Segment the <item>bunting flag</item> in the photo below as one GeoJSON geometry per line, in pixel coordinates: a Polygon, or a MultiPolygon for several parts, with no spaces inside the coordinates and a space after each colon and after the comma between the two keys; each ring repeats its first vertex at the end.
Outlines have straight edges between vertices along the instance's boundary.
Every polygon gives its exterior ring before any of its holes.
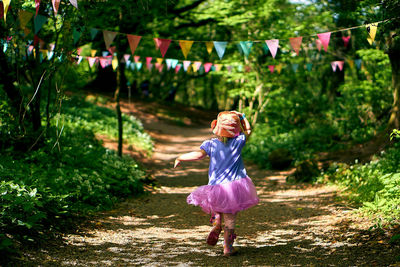
{"type": "Polygon", "coordinates": [[[252,70],[251,66],[246,65],[245,68],[245,72],[250,72],[252,70]]]}
{"type": "Polygon", "coordinates": [[[229,65],[226,67],[229,73],[231,73],[232,69],[232,67],[233,66],[229,65]]]}
{"type": "Polygon", "coordinates": [[[108,50],[111,55],[114,55],[116,52],[116,46],[111,46],[113,47],[109,47],[108,50]]]}
{"type": "Polygon", "coordinates": [[[135,63],[138,63],[140,59],[140,56],[134,56],[134,59],[135,63]]]}
{"type": "Polygon", "coordinates": [[[35,16],[39,15],[38,14],[38,13],[40,6],[40,0],[35,0],[35,4],[36,12],[35,16]]]}
{"type": "Polygon", "coordinates": [[[136,68],[136,64],[134,63],[133,63],[131,65],[130,63],[130,68],[133,72],[136,68]]]}
{"type": "Polygon", "coordinates": [[[211,63],[205,63],[203,64],[205,72],[208,73],[210,70],[213,64],[211,63]]]}
{"type": "Polygon", "coordinates": [[[309,71],[313,70],[312,69],[313,64],[312,63],[308,63],[305,65],[307,70],[309,71]]]}
{"type": "Polygon", "coordinates": [[[317,39],[315,40],[316,44],[317,50],[320,51],[322,47],[322,43],[320,39],[317,39]]]}
{"type": "Polygon", "coordinates": [[[94,39],[98,33],[100,31],[97,29],[94,28],[90,29],[91,40],[95,40],[94,39]]]}
{"type": "Polygon", "coordinates": [[[163,58],[156,58],[156,60],[158,64],[162,64],[163,60],[163,58]]]}
{"type": "Polygon", "coordinates": [[[279,64],[275,66],[275,68],[279,75],[281,73],[283,65],[282,67],[282,64],[279,64]]]}
{"type": "Polygon", "coordinates": [[[296,37],[290,38],[290,43],[293,49],[296,53],[298,55],[299,55],[300,45],[301,47],[302,39],[304,37],[299,36],[301,37],[296,37]]]}
{"type": "Polygon", "coordinates": [[[151,72],[152,68],[153,68],[153,64],[151,63],[145,65],[147,66],[147,67],[150,72],[151,72]]]}
{"type": "Polygon", "coordinates": [[[178,73],[182,66],[182,64],[177,64],[175,68],[175,73],[178,73]]]}
{"type": "Polygon", "coordinates": [[[299,64],[295,63],[293,64],[292,65],[292,70],[295,72],[297,72],[299,64]]]}
{"type": "Polygon", "coordinates": [[[131,55],[127,54],[124,54],[123,58],[125,63],[128,63],[131,55]]]}
{"type": "Polygon", "coordinates": [[[185,60],[184,62],[183,60],[183,65],[185,73],[187,71],[189,66],[190,66],[191,62],[192,61],[189,61],[185,60]]]}
{"type": "Polygon", "coordinates": [[[103,35],[105,43],[107,49],[109,49],[111,44],[115,38],[117,34],[117,32],[107,31],[108,30],[103,30],[103,35]]]}
{"type": "Polygon", "coordinates": [[[146,65],[147,65],[151,64],[152,58],[153,57],[146,57],[146,65]]]}
{"type": "Polygon", "coordinates": [[[328,47],[330,39],[331,33],[332,32],[327,32],[318,34],[317,35],[322,44],[324,48],[325,52],[327,52],[328,47]]]}
{"type": "Polygon", "coordinates": [[[183,54],[185,58],[186,60],[187,58],[187,56],[192,46],[194,41],[180,40],[179,43],[180,46],[183,54]]]}
{"type": "Polygon", "coordinates": [[[164,65],[159,63],[155,63],[156,70],[157,68],[161,74],[161,71],[162,73],[163,67],[164,65]]]}
{"type": "Polygon", "coordinates": [[[154,38],[155,44],[157,49],[159,49],[161,53],[162,57],[164,57],[168,49],[171,42],[171,40],[170,39],[166,39],[154,38]]]}
{"type": "Polygon", "coordinates": [[[97,59],[96,57],[87,57],[88,62],[90,67],[94,67],[92,66],[96,63],[97,59]]]}
{"type": "Polygon", "coordinates": [[[134,53],[141,39],[141,36],[139,36],[127,34],[127,37],[131,51],[132,55],[134,55],[134,53]]]}
{"type": "Polygon", "coordinates": [[[243,70],[243,65],[241,64],[239,64],[237,68],[239,72],[242,72],[243,70]]]}
{"type": "Polygon", "coordinates": [[[271,73],[273,73],[275,68],[275,66],[273,65],[269,65],[268,67],[271,73]]]}
{"type": "Polygon", "coordinates": [[[78,9],[78,5],[77,0],[69,0],[69,1],[74,7],[78,9]]]}
{"type": "Polygon", "coordinates": [[[77,54],[80,55],[82,51],[82,48],[77,48],[77,54]]]}
{"type": "Polygon", "coordinates": [[[169,70],[171,67],[172,63],[172,59],[166,59],[167,70],[169,70]]]}
{"type": "Polygon", "coordinates": [[[227,42],[223,41],[214,41],[213,43],[218,55],[221,60],[225,52],[227,44],[227,42]]]}
{"type": "Polygon", "coordinates": [[[367,24],[366,27],[368,34],[367,40],[371,46],[373,42],[374,42],[376,34],[378,23],[370,23],[372,24],[367,24]]]}
{"type": "Polygon", "coordinates": [[[175,69],[179,61],[176,59],[172,59],[171,62],[171,68],[175,69]]]}
{"type": "Polygon", "coordinates": [[[108,51],[102,51],[102,55],[103,57],[107,57],[109,53],[108,51]]]}
{"type": "Polygon", "coordinates": [[[61,0],[52,0],[53,9],[54,13],[54,17],[55,16],[57,15],[60,3],[61,0]]]}
{"type": "Polygon", "coordinates": [[[271,40],[265,40],[265,42],[273,58],[275,58],[278,48],[279,44],[279,40],[277,39],[273,39],[271,40]]]}
{"type": "Polygon", "coordinates": [[[269,49],[266,43],[263,43],[262,46],[264,54],[265,55],[267,55],[269,53],[269,49]]]}
{"type": "Polygon", "coordinates": [[[199,61],[195,61],[192,66],[194,72],[196,72],[201,68],[199,67],[203,64],[199,61]]]}
{"type": "Polygon", "coordinates": [[[348,64],[349,64],[350,68],[354,68],[354,60],[347,60],[348,64]]]}
{"type": "Polygon", "coordinates": [[[4,20],[4,9],[3,2],[0,2],[0,18],[3,18],[4,20]]]}
{"type": "Polygon", "coordinates": [[[78,56],[77,58],[77,62],[75,62],[79,65],[81,62],[83,58],[82,56],[78,56]]]}
{"type": "Polygon", "coordinates": [[[74,28],[73,31],[73,39],[74,45],[78,42],[82,34],[82,32],[81,31],[74,28]]]}
{"type": "Polygon", "coordinates": [[[214,46],[214,43],[211,41],[207,41],[206,43],[205,41],[206,47],[208,54],[211,54],[212,50],[214,46]]]}
{"type": "Polygon", "coordinates": [[[214,64],[215,68],[215,71],[220,71],[222,68],[222,64],[214,64]]]}
{"type": "Polygon", "coordinates": [[[332,61],[334,62],[331,62],[331,66],[333,71],[336,72],[337,66],[337,65],[336,61],[332,61]]]}
{"type": "Polygon", "coordinates": [[[344,66],[344,61],[336,61],[337,66],[338,66],[340,71],[342,71],[344,66]]]}
{"type": "Polygon", "coordinates": [[[94,57],[96,55],[97,51],[97,50],[92,49],[91,52],[91,56],[94,57]]]}
{"type": "Polygon", "coordinates": [[[351,36],[343,36],[342,39],[344,43],[344,47],[347,47],[351,36]]]}
{"type": "Polygon", "coordinates": [[[118,61],[117,57],[113,57],[112,62],[112,66],[113,70],[116,70],[118,66],[118,61]]]}
{"type": "Polygon", "coordinates": [[[47,17],[41,15],[37,15],[34,19],[34,34],[37,34],[40,30],[44,24],[47,20],[47,17]]]}
{"type": "Polygon", "coordinates": [[[354,60],[354,61],[358,70],[359,68],[360,70],[362,61],[361,59],[358,59],[354,60]]]}
{"type": "Polygon", "coordinates": [[[136,65],[136,69],[139,71],[142,67],[143,64],[141,62],[137,62],[135,63],[136,65]]]}
{"type": "Polygon", "coordinates": [[[31,30],[27,28],[24,28],[24,34],[26,38],[29,34],[30,34],[31,30]]]}
{"type": "Polygon", "coordinates": [[[11,0],[4,0],[2,1],[3,5],[3,11],[4,21],[6,24],[6,17],[10,4],[11,0]]]}
{"type": "Polygon", "coordinates": [[[34,48],[33,44],[32,46],[31,44],[29,47],[28,45],[27,54],[29,57],[31,55],[34,48]]]}
{"type": "Polygon", "coordinates": [[[21,29],[24,29],[29,21],[30,21],[33,16],[33,13],[25,11],[26,10],[20,10],[18,14],[21,29]]]}
{"type": "Polygon", "coordinates": [[[253,43],[252,41],[241,41],[239,44],[242,51],[246,57],[247,59],[249,55],[250,54],[253,43]]]}

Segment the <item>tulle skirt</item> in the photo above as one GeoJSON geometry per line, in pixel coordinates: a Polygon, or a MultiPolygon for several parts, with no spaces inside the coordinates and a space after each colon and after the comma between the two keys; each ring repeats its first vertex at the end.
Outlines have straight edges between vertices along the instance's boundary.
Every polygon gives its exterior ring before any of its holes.
{"type": "Polygon", "coordinates": [[[230,213],[234,214],[239,211],[247,209],[259,203],[256,190],[252,180],[248,177],[226,183],[215,185],[208,185],[200,186],[187,197],[187,203],[190,204],[201,207],[204,212],[209,213],[230,213]]]}

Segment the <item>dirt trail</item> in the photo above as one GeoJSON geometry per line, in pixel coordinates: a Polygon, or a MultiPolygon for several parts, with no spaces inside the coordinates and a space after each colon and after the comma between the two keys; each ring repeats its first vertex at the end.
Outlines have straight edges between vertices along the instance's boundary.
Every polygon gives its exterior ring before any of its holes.
{"type": "MultiPolygon", "coordinates": [[[[229,258],[222,257],[222,240],[214,247],[206,246],[205,239],[210,229],[209,217],[198,208],[186,204],[186,196],[198,186],[207,183],[207,175],[208,161],[185,163],[178,169],[172,169],[173,162],[177,155],[198,148],[202,141],[211,136],[207,123],[188,126],[177,126],[146,113],[146,105],[139,103],[129,105],[125,102],[123,109],[142,119],[147,130],[153,137],[156,143],[154,157],[144,163],[150,169],[162,187],[145,197],[130,199],[120,204],[113,210],[99,214],[90,224],[78,233],[65,235],[62,242],[56,240],[37,251],[25,251],[24,256],[31,265],[52,266],[206,266],[387,266],[395,262],[394,255],[399,255],[398,248],[391,247],[386,239],[378,240],[365,230],[368,225],[362,222],[352,214],[350,209],[336,200],[336,188],[332,187],[303,184],[289,185],[285,183],[286,172],[275,172],[262,170],[248,163],[246,167],[257,188],[260,199],[259,205],[239,214],[237,225],[237,241],[235,245],[239,250],[239,255],[229,258]]],[[[116,145],[106,141],[107,146],[112,147],[116,145]]],[[[138,157],[134,152],[124,151],[138,157]]]]}

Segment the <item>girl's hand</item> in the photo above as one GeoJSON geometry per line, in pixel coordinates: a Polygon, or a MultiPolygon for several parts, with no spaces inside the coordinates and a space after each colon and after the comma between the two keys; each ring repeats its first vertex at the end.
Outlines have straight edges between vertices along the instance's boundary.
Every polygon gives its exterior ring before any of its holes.
{"type": "Polygon", "coordinates": [[[178,165],[179,166],[181,161],[177,158],[175,161],[174,166],[175,169],[178,165]]]}

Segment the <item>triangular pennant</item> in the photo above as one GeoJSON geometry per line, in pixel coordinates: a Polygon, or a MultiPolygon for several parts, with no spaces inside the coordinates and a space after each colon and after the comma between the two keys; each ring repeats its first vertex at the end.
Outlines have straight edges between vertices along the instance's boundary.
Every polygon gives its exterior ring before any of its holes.
{"type": "Polygon", "coordinates": [[[128,63],[129,61],[129,59],[131,55],[127,54],[124,54],[123,58],[125,63],[128,63]]]}
{"type": "Polygon", "coordinates": [[[31,44],[29,47],[28,45],[27,54],[29,57],[31,55],[34,48],[33,44],[32,46],[31,44]]]}
{"type": "Polygon", "coordinates": [[[319,51],[320,51],[322,47],[322,43],[320,39],[316,39],[315,42],[316,42],[316,46],[318,50],[319,51]]]}
{"type": "Polygon", "coordinates": [[[99,30],[95,28],[91,28],[90,30],[91,40],[93,40],[96,36],[98,34],[99,30]]]}
{"type": "Polygon", "coordinates": [[[215,68],[216,71],[220,71],[222,68],[222,64],[214,64],[215,68]]]}
{"type": "Polygon", "coordinates": [[[155,63],[156,68],[158,69],[160,73],[162,72],[164,65],[165,64],[155,63]]]}
{"type": "Polygon", "coordinates": [[[313,70],[312,69],[313,64],[311,63],[307,63],[306,65],[306,69],[309,71],[313,70]]]}
{"type": "Polygon", "coordinates": [[[117,32],[107,31],[108,30],[103,30],[103,35],[106,47],[108,49],[115,38],[117,34],[117,32]]]}
{"type": "Polygon", "coordinates": [[[131,51],[132,55],[133,55],[141,39],[141,36],[139,36],[127,34],[127,37],[131,51]]]}
{"type": "Polygon", "coordinates": [[[96,55],[97,51],[97,50],[92,49],[91,52],[91,56],[94,57],[96,55]]]}
{"type": "Polygon", "coordinates": [[[38,13],[40,6],[40,0],[35,0],[35,6],[36,12],[35,16],[39,15],[38,14],[38,13]]]}
{"type": "Polygon", "coordinates": [[[11,0],[4,0],[2,1],[3,5],[3,10],[4,22],[6,22],[6,17],[10,4],[11,0]]]}
{"type": "Polygon", "coordinates": [[[345,61],[336,61],[336,64],[339,68],[341,72],[343,70],[344,62],[345,61]]]}
{"type": "Polygon", "coordinates": [[[194,72],[196,72],[201,68],[199,67],[203,64],[199,61],[195,61],[192,66],[194,72]]]}
{"type": "Polygon", "coordinates": [[[227,44],[227,42],[223,41],[214,41],[214,46],[220,59],[222,59],[223,56],[225,52],[227,44]]]}
{"type": "Polygon", "coordinates": [[[348,64],[349,64],[350,68],[354,68],[354,61],[352,60],[347,60],[348,64]]]}
{"type": "Polygon", "coordinates": [[[327,52],[327,49],[329,44],[331,33],[332,32],[327,32],[318,34],[317,35],[322,44],[324,48],[325,52],[327,52]]]}
{"type": "Polygon", "coordinates": [[[300,45],[301,47],[302,39],[304,37],[299,36],[301,37],[296,37],[290,38],[290,43],[293,49],[296,53],[298,55],[299,55],[300,45]]]}
{"type": "Polygon", "coordinates": [[[214,46],[214,43],[211,41],[207,41],[206,43],[205,41],[206,47],[208,54],[211,54],[212,50],[214,46]]]}
{"type": "Polygon", "coordinates": [[[269,51],[270,51],[273,58],[275,58],[279,45],[279,40],[277,39],[273,39],[271,40],[265,40],[265,42],[268,47],[269,51]]]}
{"type": "Polygon", "coordinates": [[[292,70],[295,72],[297,72],[299,64],[295,63],[293,64],[292,65],[292,70]]]}
{"type": "Polygon", "coordinates": [[[231,72],[233,67],[230,65],[229,65],[225,68],[227,69],[230,74],[231,72]]]}
{"type": "Polygon", "coordinates": [[[342,39],[344,43],[344,47],[347,47],[351,36],[343,36],[342,39]]]}
{"type": "Polygon", "coordinates": [[[157,49],[158,48],[160,50],[162,57],[164,57],[168,49],[171,42],[172,41],[168,39],[154,38],[155,44],[157,49]]]}
{"type": "Polygon", "coordinates": [[[186,72],[188,68],[191,63],[191,61],[188,61],[187,60],[183,61],[184,72],[185,71],[186,72]]]}
{"type": "Polygon", "coordinates": [[[268,65],[268,67],[271,73],[273,73],[275,68],[275,66],[273,65],[268,65]]]}
{"type": "Polygon", "coordinates": [[[142,67],[143,64],[140,62],[136,62],[135,66],[136,64],[136,69],[139,71],[142,67]]]}
{"type": "Polygon", "coordinates": [[[30,34],[31,30],[27,28],[24,28],[24,34],[26,38],[29,34],[30,34]]]}
{"type": "Polygon", "coordinates": [[[102,56],[105,57],[109,55],[109,52],[107,51],[102,51],[102,56]]]}
{"type": "Polygon", "coordinates": [[[138,63],[140,59],[140,56],[134,56],[134,59],[135,63],[138,63]]]}
{"type": "Polygon", "coordinates": [[[109,59],[105,57],[101,57],[100,60],[99,58],[100,64],[102,68],[106,68],[109,64],[109,59]]]}
{"type": "Polygon", "coordinates": [[[180,40],[179,43],[180,46],[183,54],[185,58],[186,59],[189,52],[191,48],[194,41],[180,40]]]}
{"type": "Polygon", "coordinates": [[[172,60],[173,59],[166,59],[166,63],[168,71],[171,67],[172,61],[172,60]]]}
{"type": "Polygon", "coordinates": [[[360,70],[362,61],[361,59],[358,59],[354,60],[354,61],[358,70],[359,68],[360,70]]]}
{"type": "Polygon", "coordinates": [[[264,54],[265,55],[267,55],[269,53],[269,49],[266,43],[263,43],[262,46],[264,54]]]}
{"type": "Polygon", "coordinates": [[[87,57],[88,62],[90,67],[93,67],[94,63],[98,60],[97,59],[96,57],[87,57]]]}
{"type": "Polygon", "coordinates": [[[162,64],[162,63],[164,59],[162,58],[156,58],[156,60],[158,64],[162,64]]]}
{"type": "Polygon", "coordinates": [[[112,62],[112,66],[113,70],[116,70],[119,64],[118,61],[117,57],[113,57],[112,62]]]}
{"type": "Polygon", "coordinates": [[[136,66],[136,65],[137,64],[134,63],[130,64],[130,68],[133,72],[135,70],[136,66]]]}
{"type": "Polygon", "coordinates": [[[18,16],[19,16],[20,26],[23,30],[27,24],[31,19],[33,17],[33,13],[25,11],[26,10],[20,10],[18,16]]]}
{"type": "Polygon", "coordinates": [[[53,51],[49,51],[47,55],[48,60],[52,60],[50,59],[54,56],[54,52],[53,51]]]}
{"type": "Polygon", "coordinates": [[[240,41],[240,43],[239,44],[241,49],[246,57],[246,59],[249,55],[250,54],[253,43],[252,41],[240,41]]]}
{"type": "Polygon", "coordinates": [[[3,2],[0,2],[0,18],[3,18],[4,20],[4,9],[3,2]]]}
{"type": "Polygon", "coordinates": [[[282,70],[282,66],[283,68],[282,64],[279,64],[275,66],[276,71],[280,74],[282,70]]]}
{"type": "Polygon", "coordinates": [[[171,68],[175,68],[177,65],[179,61],[176,59],[172,59],[171,62],[171,68]]]}
{"type": "Polygon", "coordinates": [[[337,65],[336,61],[332,61],[334,62],[331,62],[331,66],[333,71],[336,72],[337,66],[337,65]]]}
{"type": "Polygon", "coordinates": [[[242,72],[243,70],[243,65],[241,64],[239,64],[237,68],[238,70],[238,72],[242,72]]]}
{"type": "Polygon", "coordinates": [[[34,19],[34,34],[37,34],[40,30],[44,24],[47,20],[47,17],[41,15],[37,15],[34,19]]]}
{"type": "Polygon", "coordinates": [[[366,27],[368,34],[367,40],[371,46],[373,42],[374,42],[376,34],[378,24],[377,23],[373,23],[371,24],[367,24],[366,27]]]}
{"type": "Polygon", "coordinates": [[[77,64],[79,65],[81,62],[83,58],[82,56],[78,56],[77,59],[77,64]]]}
{"type": "Polygon", "coordinates": [[[74,7],[78,9],[78,5],[77,0],[69,0],[69,1],[74,7]]]}
{"type": "Polygon", "coordinates": [[[52,0],[53,9],[55,17],[57,15],[60,3],[61,0],[52,0]]]}
{"type": "Polygon", "coordinates": [[[43,54],[43,58],[46,58],[48,54],[48,50],[44,49],[40,49],[39,51],[43,54]]]}
{"type": "Polygon", "coordinates": [[[177,64],[175,68],[175,73],[178,73],[182,66],[182,64],[177,64]]]}
{"type": "Polygon", "coordinates": [[[80,38],[82,34],[82,33],[81,31],[74,28],[73,31],[73,39],[74,45],[77,43],[80,38]]]}
{"type": "Polygon", "coordinates": [[[147,64],[146,65],[149,71],[151,71],[153,67],[153,64],[151,63],[147,64]]]}
{"type": "Polygon", "coordinates": [[[146,57],[146,65],[151,64],[152,58],[153,57],[146,57]]]}
{"type": "Polygon", "coordinates": [[[113,47],[109,47],[108,50],[111,55],[114,55],[116,52],[116,46],[111,46],[113,47]]]}
{"type": "Polygon", "coordinates": [[[80,55],[82,51],[82,48],[77,48],[77,54],[80,55]]]}
{"type": "Polygon", "coordinates": [[[204,69],[207,74],[210,70],[213,64],[211,63],[204,63],[204,69]]]}

